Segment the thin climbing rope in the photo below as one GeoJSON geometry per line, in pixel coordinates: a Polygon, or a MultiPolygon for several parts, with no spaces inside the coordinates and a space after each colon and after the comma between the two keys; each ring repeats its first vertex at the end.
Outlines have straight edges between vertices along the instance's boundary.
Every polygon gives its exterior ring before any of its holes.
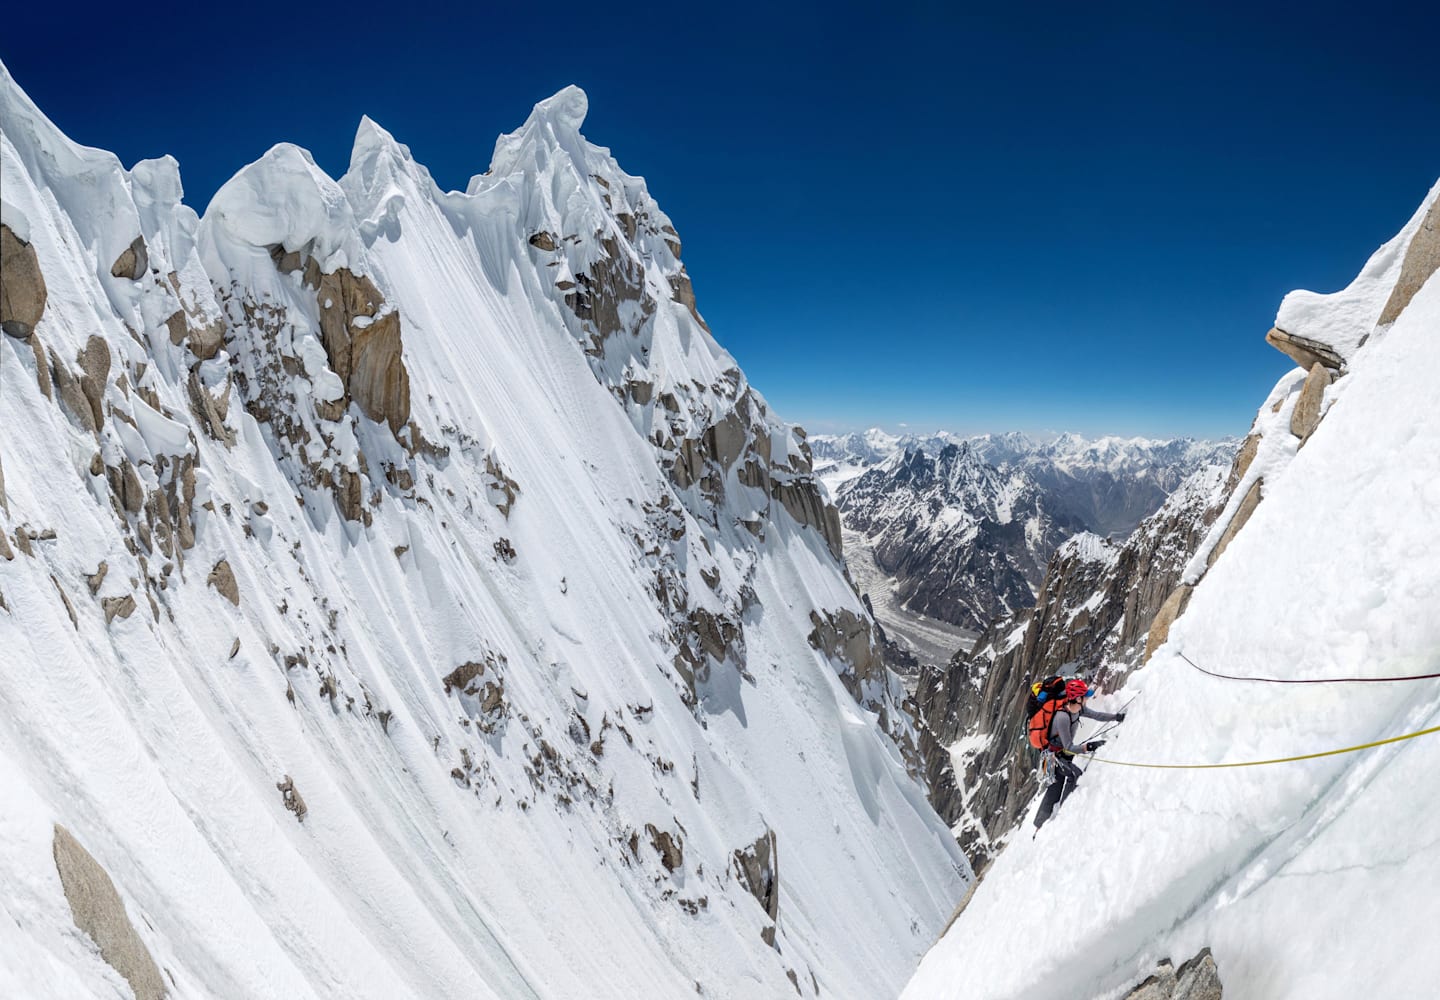
{"type": "Polygon", "coordinates": [[[1202,673],[1218,678],[1245,681],[1285,684],[1367,683],[1401,682],[1440,678],[1440,672],[1416,675],[1388,677],[1352,677],[1305,679],[1293,679],[1232,675],[1212,671],[1200,666],[1180,651],[1181,658],[1202,673]]]}
{"type": "Polygon", "coordinates": [[[1227,763],[1197,764],[1163,764],[1122,761],[1088,755],[1093,761],[1121,766],[1166,769],[1214,769],[1258,766],[1306,760],[1349,753],[1412,739],[1432,733],[1440,732],[1440,725],[1426,729],[1402,735],[1349,747],[1302,755],[1265,760],[1227,763]]]}

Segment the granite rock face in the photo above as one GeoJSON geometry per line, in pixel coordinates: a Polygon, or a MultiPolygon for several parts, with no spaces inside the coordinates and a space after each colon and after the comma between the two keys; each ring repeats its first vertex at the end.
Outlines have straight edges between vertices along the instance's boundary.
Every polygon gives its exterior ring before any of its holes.
{"type": "Polygon", "coordinates": [[[1042,491],[1023,473],[1004,474],[984,461],[968,444],[949,444],[933,456],[923,451],[904,451],[841,487],[838,504],[848,527],[869,537],[878,566],[898,581],[897,598],[906,609],[978,631],[992,619],[1032,605],[1048,557],[1065,537],[1082,527],[1076,519],[1051,515],[1042,491]]]}
{"type": "Polygon", "coordinates": [[[8,225],[0,224],[0,328],[8,335],[27,341],[44,312],[47,299],[47,289],[34,247],[17,236],[8,225]]]}
{"type": "Polygon", "coordinates": [[[1037,790],[1033,753],[1020,741],[1027,688],[1034,681],[1054,673],[1085,673],[1104,689],[1116,688],[1141,660],[1152,621],[1181,581],[1186,567],[1224,504],[1226,468],[1213,465],[1195,474],[1122,545],[1088,534],[1068,540],[1052,557],[1035,606],[996,621],[984,632],[969,655],[959,654],[942,670],[922,670],[916,694],[920,722],[920,747],[935,809],[957,829],[960,841],[977,872],[983,869],[1003,845],[1037,790]],[[950,747],[965,737],[979,737],[978,748],[963,759],[952,759],[950,747]]]}
{"type": "Polygon", "coordinates": [[[108,873],[65,827],[55,824],[52,854],[77,927],[86,933],[99,948],[101,957],[127,982],[138,1000],[161,1000],[167,993],[161,972],[130,919],[124,903],[108,873]]]}

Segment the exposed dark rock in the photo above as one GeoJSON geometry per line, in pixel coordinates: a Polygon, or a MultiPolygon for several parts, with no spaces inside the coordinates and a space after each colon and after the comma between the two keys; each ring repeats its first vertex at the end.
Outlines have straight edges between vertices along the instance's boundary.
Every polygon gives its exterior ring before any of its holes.
{"type": "Polygon", "coordinates": [[[101,603],[105,616],[107,625],[111,623],[116,617],[127,618],[135,611],[137,605],[133,595],[123,595],[125,596],[103,598],[101,603]]]}
{"type": "Polygon", "coordinates": [[[304,799],[295,787],[293,779],[287,774],[282,777],[282,781],[276,784],[277,789],[281,792],[284,806],[296,816],[297,821],[303,823],[308,811],[304,799]]]}
{"type": "Polygon", "coordinates": [[[750,846],[733,852],[733,870],[736,877],[764,909],[772,924],[778,919],[780,884],[778,874],[778,858],[776,836],[773,830],[768,830],[750,846]]]}
{"type": "Polygon", "coordinates": [[[1176,970],[1168,959],[1160,961],[1155,973],[1124,996],[1123,1000],[1223,1000],[1223,988],[1211,950],[1207,947],[1176,970]]]}
{"type": "Polygon", "coordinates": [[[645,829],[650,838],[652,846],[660,857],[661,863],[668,871],[673,872],[681,868],[684,860],[683,842],[682,838],[667,831],[660,830],[652,824],[647,823],[645,829]]]}
{"type": "MultiPolygon", "coordinates": [[[[52,574],[51,579],[61,599],[63,605],[72,624],[72,627],[78,630],[78,618],[73,605],[67,593],[64,588],[56,578],[52,574]]],[[[107,611],[107,624],[113,616],[107,611]]]]}
{"type": "Polygon", "coordinates": [[[111,273],[113,277],[137,281],[144,277],[149,268],[148,250],[143,236],[137,236],[127,249],[122,253],[112,266],[111,273]]]}

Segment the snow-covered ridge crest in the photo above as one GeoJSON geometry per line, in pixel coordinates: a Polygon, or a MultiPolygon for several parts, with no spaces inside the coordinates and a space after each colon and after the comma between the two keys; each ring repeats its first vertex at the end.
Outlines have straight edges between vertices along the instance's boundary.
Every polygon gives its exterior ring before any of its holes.
{"type": "Polygon", "coordinates": [[[967,865],[910,775],[903,687],[880,663],[869,618],[838,562],[838,526],[811,473],[803,432],[776,418],[699,321],[672,229],[637,180],[588,143],[547,151],[551,172],[493,174],[471,193],[441,192],[401,143],[362,121],[350,170],[334,181],[296,147],[277,147],[226,185],[202,223],[182,203],[174,161],[150,161],[126,172],[113,157],[71,145],[6,76],[0,82],[7,317],[0,339],[0,429],[0,495],[0,790],[8,806],[0,859],[0,993],[40,997],[108,996],[125,987],[82,932],[54,868],[59,845],[77,841],[116,887],[107,918],[126,919],[163,979],[185,996],[432,997],[707,995],[892,995],[965,888],[967,865]]]}

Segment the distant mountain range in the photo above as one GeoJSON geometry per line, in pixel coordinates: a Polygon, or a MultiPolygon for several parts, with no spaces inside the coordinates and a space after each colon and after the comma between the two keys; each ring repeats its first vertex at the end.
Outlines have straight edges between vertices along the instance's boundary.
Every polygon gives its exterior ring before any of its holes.
{"type": "Polygon", "coordinates": [[[879,567],[897,579],[897,596],[906,608],[968,628],[984,629],[995,616],[1012,613],[1032,605],[1048,561],[1062,541],[1081,530],[1122,540],[1196,470],[1229,462],[1237,443],[1233,440],[1086,438],[1071,433],[1043,439],[1017,432],[966,437],[943,432],[922,436],[899,436],[873,429],[862,433],[810,438],[816,469],[835,494],[845,527],[869,537],[879,567]]]}

